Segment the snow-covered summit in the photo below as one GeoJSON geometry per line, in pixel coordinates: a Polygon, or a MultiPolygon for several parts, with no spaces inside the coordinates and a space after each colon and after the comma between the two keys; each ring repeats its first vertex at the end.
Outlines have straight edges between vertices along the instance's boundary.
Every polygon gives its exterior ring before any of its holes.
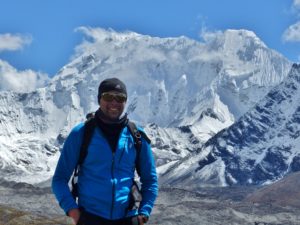
{"type": "Polygon", "coordinates": [[[78,51],[73,61],[66,65],[54,79],[54,81],[63,80],[67,86],[66,79],[72,79],[68,86],[73,87],[76,82],[89,82],[95,85],[88,84],[88,88],[95,90],[101,79],[113,76],[119,77],[125,81],[128,87],[131,106],[130,110],[131,116],[143,123],[153,122],[163,126],[171,126],[193,124],[200,115],[207,107],[214,108],[214,105],[207,106],[207,101],[213,104],[213,100],[218,95],[221,102],[228,106],[231,113],[236,119],[267,92],[259,87],[267,88],[278,84],[286,75],[291,65],[284,57],[274,51],[267,48],[252,31],[240,30],[230,30],[220,33],[214,33],[203,43],[183,37],[177,38],[154,38],[130,32],[120,33],[99,29],[90,29],[84,28],[84,32],[94,38],[92,42],[85,42],[77,47],[78,51]],[[203,106],[199,110],[199,104],[203,106]],[[248,94],[252,97],[247,98],[248,94]],[[145,112],[146,107],[149,111],[145,112]]]}

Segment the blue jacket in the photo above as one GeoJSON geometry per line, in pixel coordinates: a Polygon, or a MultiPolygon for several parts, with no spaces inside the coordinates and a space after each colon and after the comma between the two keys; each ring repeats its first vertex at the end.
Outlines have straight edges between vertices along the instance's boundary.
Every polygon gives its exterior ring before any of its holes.
{"type": "Polygon", "coordinates": [[[80,124],[71,131],[64,144],[52,181],[52,189],[62,209],[67,213],[70,209],[82,207],[89,212],[107,219],[114,220],[138,214],[142,214],[149,216],[153,207],[158,191],[158,185],[155,164],[150,145],[144,139],[143,141],[139,159],[142,200],[138,212],[136,210],[128,212],[127,208],[129,203],[129,194],[133,182],[135,167],[136,150],[134,146],[133,138],[126,126],[121,132],[116,151],[113,153],[109,144],[98,127],[95,130],[88,148],[88,153],[80,169],[78,179],[78,205],[75,201],[70,192],[68,183],[78,161],[81,144],[83,137],[84,124],[80,124]]]}

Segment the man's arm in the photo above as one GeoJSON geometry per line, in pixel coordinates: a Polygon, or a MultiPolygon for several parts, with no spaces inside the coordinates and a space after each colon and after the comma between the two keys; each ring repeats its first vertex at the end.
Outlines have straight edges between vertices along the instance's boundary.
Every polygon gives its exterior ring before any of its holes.
{"type": "Polygon", "coordinates": [[[141,184],[142,201],[139,208],[139,214],[144,216],[149,217],[151,212],[154,205],[154,203],[158,193],[158,180],[157,176],[155,163],[150,144],[143,140],[142,147],[139,158],[140,162],[139,164],[140,166],[140,179],[142,186],[141,184]]]}
{"type": "Polygon", "coordinates": [[[79,155],[81,143],[82,135],[82,129],[81,129],[83,125],[79,125],[72,130],[70,134],[67,138],[65,142],[58,162],[52,181],[52,190],[56,197],[59,203],[60,207],[64,210],[66,214],[72,209],[78,208],[78,206],[70,191],[68,184],[71,176],[77,163],[79,155]]]}

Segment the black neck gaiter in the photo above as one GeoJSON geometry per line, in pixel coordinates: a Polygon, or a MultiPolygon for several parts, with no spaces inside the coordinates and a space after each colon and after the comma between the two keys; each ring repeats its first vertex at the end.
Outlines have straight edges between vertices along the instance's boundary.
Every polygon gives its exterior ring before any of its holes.
{"type": "Polygon", "coordinates": [[[102,111],[101,109],[98,109],[95,114],[96,122],[98,127],[100,128],[108,142],[113,152],[115,152],[118,142],[120,134],[122,130],[127,124],[128,123],[127,114],[126,114],[121,118],[116,120],[112,120],[107,117],[102,111]]]}

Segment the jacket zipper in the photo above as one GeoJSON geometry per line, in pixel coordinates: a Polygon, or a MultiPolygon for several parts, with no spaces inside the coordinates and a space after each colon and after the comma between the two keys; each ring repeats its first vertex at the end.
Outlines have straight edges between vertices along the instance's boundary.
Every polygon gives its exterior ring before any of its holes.
{"type": "Polygon", "coordinates": [[[115,198],[115,184],[114,171],[115,155],[114,151],[113,153],[112,162],[111,170],[112,182],[113,182],[112,187],[112,203],[110,213],[110,218],[113,219],[113,213],[115,198]]]}
{"type": "MultiPolygon", "coordinates": [[[[115,181],[114,172],[115,156],[115,152],[116,152],[118,148],[118,144],[117,143],[117,147],[114,152],[113,150],[112,153],[112,161],[111,172],[111,176],[113,181],[112,188],[112,203],[110,213],[110,218],[113,219],[113,214],[115,199],[115,181]]],[[[120,141],[120,137],[122,132],[121,132],[118,138],[118,142],[120,141]]],[[[122,155],[123,157],[123,152],[122,155]]]]}

